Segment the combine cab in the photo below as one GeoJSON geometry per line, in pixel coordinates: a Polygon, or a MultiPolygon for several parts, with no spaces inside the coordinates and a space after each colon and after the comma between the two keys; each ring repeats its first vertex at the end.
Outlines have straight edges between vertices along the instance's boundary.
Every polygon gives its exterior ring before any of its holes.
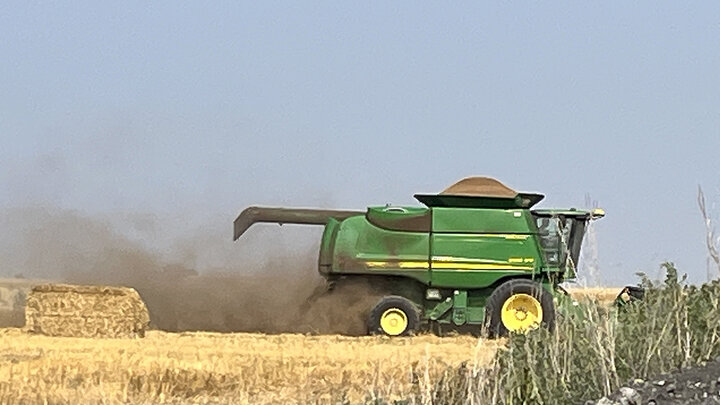
{"type": "Polygon", "coordinates": [[[370,207],[365,211],[347,211],[249,207],[234,222],[234,236],[236,240],[254,223],[259,222],[321,225],[325,227],[321,243],[318,266],[320,274],[326,277],[330,291],[338,284],[361,279],[367,281],[382,297],[367,313],[368,332],[372,334],[407,335],[434,325],[486,331],[489,335],[502,336],[511,331],[523,331],[542,326],[553,327],[555,315],[554,295],[560,282],[574,278],[586,225],[591,220],[605,216],[603,211],[532,209],[544,196],[540,194],[516,192],[496,180],[484,177],[472,177],[460,181],[438,194],[416,194],[416,198],[424,207],[402,207],[390,206],[370,207]]]}

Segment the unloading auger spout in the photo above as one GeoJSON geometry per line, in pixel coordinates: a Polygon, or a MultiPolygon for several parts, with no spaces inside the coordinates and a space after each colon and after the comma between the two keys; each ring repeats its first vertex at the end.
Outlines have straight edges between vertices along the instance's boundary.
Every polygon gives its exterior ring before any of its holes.
{"type": "Polygon", "coordinates": [[[312,209],[276,208],[260,207],[255,206],[244,209],[234,222],[234,240],[237,240],[252,224],[257,223],[299,224],[320,225],[326,225],[331,218],[340,221],[350,217],[365,214],[361,211],[350,211],[334,210],[312,209]]]}

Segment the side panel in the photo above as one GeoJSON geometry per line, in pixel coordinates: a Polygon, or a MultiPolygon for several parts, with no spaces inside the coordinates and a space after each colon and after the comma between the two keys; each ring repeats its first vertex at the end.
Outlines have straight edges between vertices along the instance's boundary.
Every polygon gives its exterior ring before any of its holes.
{"type": "Polygon", "coordinates": [[[472,209],[435,208],[433,212],[433,232],[431,236],[431,283],[434,287],[463,288],[474,289],[488,287],[503,277],[533,274],[542,264],[535,236],[532,232],[531,217],[528,210],[496,210],[472,209]]]}
{"type": "Polygon", "coordinates": [[[426,284],[430,281],[429,258],[429,232],[419,232],[393,231],[380,228],[369,223],[363,215],[346,219],[339,224],[338,230],[333,249],[333,261],[332,272],[339,274],[371,274],[404,276],[412,278],[426,284]]]}
{"type": "Polygon", "coordinates": [[[509,209],[505,210],[497,209],[455,208],[434,207],[432,211],[432,232],[437,233],[492,233],[515,234],[528,234],[537,232],[532,221],[532,216],[528,210],[516,209],[509,209]]]}
{"type": "Polygon", "coordinates": [[[533,273],[539,260],[537,247],[534,239],[529,235],[469,234],[432,234],[432,260],[431,281],[433,286],[438,287],[463,288],[483,288],[508,275],[521,275],[533,273]]]}

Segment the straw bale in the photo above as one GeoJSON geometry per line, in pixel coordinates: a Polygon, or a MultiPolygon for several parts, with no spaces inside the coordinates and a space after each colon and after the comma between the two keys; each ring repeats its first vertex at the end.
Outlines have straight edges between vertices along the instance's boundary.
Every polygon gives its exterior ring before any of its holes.
{"type": "Polygon", "coordinates": [[[149,316],[146,306],[135,289],[122,287],[69,285],[63,284],[47,284],[34,287],[26,299],[26,327],[29,331],[51,336],[86,337],[142,337],[149,323],[149,316]]]}

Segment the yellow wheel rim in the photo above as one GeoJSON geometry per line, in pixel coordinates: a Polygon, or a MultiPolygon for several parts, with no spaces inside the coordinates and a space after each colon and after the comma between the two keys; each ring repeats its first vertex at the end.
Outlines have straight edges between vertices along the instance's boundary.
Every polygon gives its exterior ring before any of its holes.
{"type": "Polygon", "coordinates": [[[543,320],[543,312],[540,302],[535,298],[527,294],[515,294],[506,300],[502,307],[501,318],[504,325],[510,332],[522,332],[537,328],[543,320]]]}
{"type": "Polygon", "coordinates": [[[401,309],[395,308],[390,308],[383,313],[380,319],[380,326],[384,333],[391,336],[397,336],[403,333],[408,328],[408,320],[406,314],[401,309]]]}

